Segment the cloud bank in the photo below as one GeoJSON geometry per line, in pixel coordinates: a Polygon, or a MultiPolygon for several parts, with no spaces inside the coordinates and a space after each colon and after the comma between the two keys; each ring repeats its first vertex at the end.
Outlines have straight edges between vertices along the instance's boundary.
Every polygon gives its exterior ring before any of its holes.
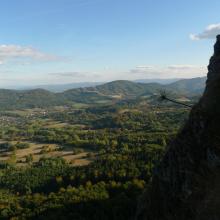
{"type": "Polygon", "coordinates": [[[51,73],[49,75],[57,77],[61,77],[62,79],[62,77],[77,78],[86,77],[87,72],[79,72],[76,71],[72,72],[65,72],[51,73]]]}
{"type": "Polygon", "coordinates": [[[194,77],[205,76],[207,69],[205,66],[187,65],[178,65],[158,66],[150,66],[146,65],[148,66],[138,66],[135,68],[130,70],[130,73],[147,78],[190,78],[194,77]]]}
{"type": "Polygon", "coordinates": [[[205,28],[205,29],[202,33],[196,34],[190,34],[190,39],[193,40],[211,39],[215,38],[216,36],[216,35],[220,34],[220,23],[216,23],[218,24],[211,24],[205,28]]]}
{"type": "Polygon", "coordinates": [[[2,44],[1,46],[0,44],[0,64],[4,64],[5,62],[17,59],[25,59],[37,61],[55,61],[59,60],[59,57],[54,55],[48,54],[40,51],[32,47],[28,47],[17,45],[6,45],[2,44]]]}

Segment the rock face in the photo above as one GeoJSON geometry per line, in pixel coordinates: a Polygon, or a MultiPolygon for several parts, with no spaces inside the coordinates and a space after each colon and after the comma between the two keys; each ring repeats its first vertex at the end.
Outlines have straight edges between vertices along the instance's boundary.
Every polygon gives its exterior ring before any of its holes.
{"type": "Polygon", "coordinates": [[[220,220],[220,34],[214,47],[214,54],[211,58],[208,68],[208,78],[206,84],[206,89],[198,104],[194,106],[190,114],[188,121],[170,146],[164,158],[154,175],[151,186],[145,193],[142,198],[138,207],[136,220],[220,220]]]}

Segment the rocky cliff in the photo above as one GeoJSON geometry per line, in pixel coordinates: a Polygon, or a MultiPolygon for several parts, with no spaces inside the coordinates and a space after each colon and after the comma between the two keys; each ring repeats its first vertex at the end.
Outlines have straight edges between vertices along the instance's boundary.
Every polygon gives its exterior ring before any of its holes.
{"type": "Polygon", "coordinates": [[[206,89],[199,103],[195,105],[191,111],[188,121],[172,143],[170,144],[169,149],[160,165],[155,172],[151,186],[147,189],[145,194],[141,200],[138,207],[137,220],[220,220],[220,34],[214,47],[214,54],[211,58],[208,68],[208,78],[206,84],[206,89]]]}

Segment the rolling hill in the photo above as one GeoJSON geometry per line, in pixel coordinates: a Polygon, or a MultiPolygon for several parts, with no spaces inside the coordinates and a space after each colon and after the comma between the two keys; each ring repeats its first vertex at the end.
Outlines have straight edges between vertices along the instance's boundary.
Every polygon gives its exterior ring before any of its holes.
{"type": "Polygon", "coordinates": [[[183,79],[173,83],[169,84],[168,86],[170,89],[179,93],[186,93],[191,94],[189,93],[196,94],[201,94],[203,91],[205,86],[206,78],[207,77],[201,77],[201,78],[183,79]]]}
{"type": "Polygon", "coordinates": [[[64,104],[67,100],[60,98],[62,97],[58,96],[54,93],[41,89],[29,90],[23,91],[13,90],[9,90],[1,89],[0,92],[0,109],[18,109],[29,108],[42,107],[46,107],[64,104]]]}
{"type": "Polygon", "coordinates": [[[206,78],[196,78],[190,79],[180,80],[176,82],[166,85],[162,85],[158,83],[139,83],[130,81],[122,80],[115,81],[92,87],[80,88],[72,89],[62,92],[58,93],[54,93],[43,89],[25,90],[22,91],[18,90],[12,90],[0,89],[0,109],[18,109],[25,108],[46,107],[62,105],[66,105],[75,103],[98,104],[106,103],[123,99],[130,99],[145,96],[149,96],[157,94],[162,90],[166,90],[176,95],[191,97],[199,95],[203,92],[205,86],[205,82],[206,78]]]}

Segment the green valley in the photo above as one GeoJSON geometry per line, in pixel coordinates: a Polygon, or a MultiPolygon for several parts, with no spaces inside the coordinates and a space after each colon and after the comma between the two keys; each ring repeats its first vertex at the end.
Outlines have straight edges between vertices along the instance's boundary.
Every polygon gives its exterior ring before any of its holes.
{"type": "MultiPolygon", "coordinates": [[[[3,91],[11,95],[2,97],[0,117],[1,126],[0,131],[0,187],[0,213],[1,219],[83,219],[93,220],[102,219],[134,219],[138,198],[150,182],[153,170],[164,154],[167,144],[174,138],[188,116],[189,109],[172,103],[159,101],[159,94],[155,94],[159,88],[157,84],[150,84],[146,90],[145,85],[119,81],[91,88],[69,90],[59,95],[42,90],[26,91],[22,92],[12,91],[3,91]],[[103,99],[106,103],[100,103],[103,99]]],[[[194,96],[186,102],[191,104],[196,100],[194,96]]],[[[175,97],[184,97],[177,94],[175,97]]]]}

